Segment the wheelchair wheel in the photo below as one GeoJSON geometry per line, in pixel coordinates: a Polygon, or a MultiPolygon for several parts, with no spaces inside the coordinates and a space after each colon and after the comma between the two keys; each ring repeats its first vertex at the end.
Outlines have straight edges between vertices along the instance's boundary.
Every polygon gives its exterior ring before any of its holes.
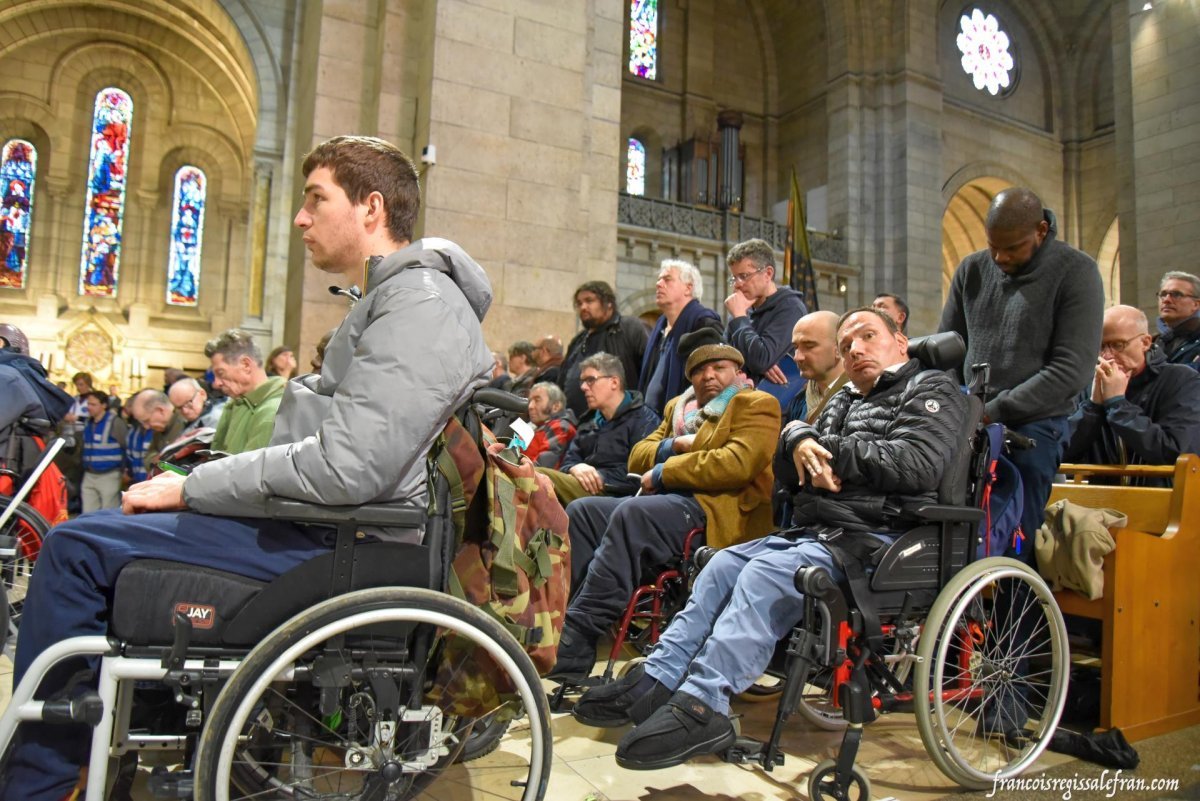
{"type": "Polygon", "coordinates": [[[1068,653],[1064,620],[1047,585],[1030,567],[1009,558],[988,558],[970,565],[954,577],[939,594],[929,614],[919,645],[914,681],[915,708],[919,732],[931,758],[948,777],[965,787],[978,790],[994,787],[994,780],[1018,776],[1043,753],[1055,729],[1065,701],[1068,653]]]}
{"type": "Polygon", "coordinates": [[[842,708],[834,704],[833,693],[834,669],[829,667],[815,667],[803,672],[798,679],[803,687],[797,711],[807,721],[819,729],[827,731],[840,731],[846,728],[847,724],[842,708]]]}
{"type": "Polygon", "coordinates": [[[463,763],[474,761],[494,752],[499,746],[501,741],[511,726],[511,720],[503,719],[496,715],[489,715],[475,720],[459,755],[457,761],[463,763]]]}
{"type": "MultiPolygon", "coordinates": [[[[536,672],[524,651],[499,623],[471,605],[442,593],[413,588],[382,588],[354,592],[325,601],[288,621],[254,649],[232,675],[213,706],[200,739],[195,776],[196,801],[224,801],[247,798],[401,800],[441,796],[448,787],[465,796],[538,801],[544,797],[551,766],[550,712],[536,672]],[[424,648],[436,630],[470,644],[472,659],[489,661],[515,689],[528,722],[502,749],[464,765],[459,762],[476,720],[451,714],[452,699],[430,697],[440,648],[424,648]]],[[[518,709],[509,709],[495,719],[508,721],[518,709]]]]}
{"type": "MultiPolygon", "coordinates": [[[[52,527],[37,510],[25,503],[19,503],[0,533],[0,545],[5,555],[0,557],[0,578],[6,598],[5,611],[7,617],[3,631],[0,635],[0,645],[8,650],[11,658],[11,651],[15,644],[23,603],[35,560],[44,538],[52,527]]],[[[12,499],[0,495],[0,510],[7,508],[12,499]]]]}
{"type": "Polygon", "coordinates": [[[837,784],[835,759],[827,759],[817,765],[809,776],[808,790],[811,801],[822,801],[829,799],[836,801],[869,801],[871,785],[868,776],[855,764],[851,769],[851,781],[847,791],[843,794],[837,784]]]}

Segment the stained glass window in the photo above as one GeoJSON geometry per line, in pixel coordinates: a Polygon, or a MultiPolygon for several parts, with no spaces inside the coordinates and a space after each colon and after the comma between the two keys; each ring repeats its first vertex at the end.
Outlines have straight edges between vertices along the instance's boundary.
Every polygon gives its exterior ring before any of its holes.
{"type": "Polygon", "coordinates": [[[117,292],[124,206],[125,202],[129,140],[133,109],[132,100],[128,94],[117,88],[110,87],[100,91],[96,97],[92,127],[79,288],[80,294],[103,297],[115,297],[117,292]]]}
{"type": "Polygon", "coordinates": [[[626,192],[632,195],[645,195],[646,154],[644,145],[638,140],[634,138],[629,138],[627,152],[626,192]]]}
{"type": "Polygon", "coordinates": [[[184,166],[178,170],[175,176],[170,251],[166,300],[168,304],[184,306],[196,306],[200,274],[200,262],[206,194],[206,176],[198,167],[184,166]]]}
{"type": "Polygon", "coordinates": [[[1001,29],[995,15],[985,14],[976,7],[969,17],[964,14],[960,20],[960,30],[956,42],[962,54],[961,64],[965,72],[972,77],[976,90],[986,90],[994,96],[1011,85],[1011,75],[1015,65],[1013,57],[1009,50],[1010,40],[1007,34],[1001,29]]]}
{"type": "Polygon", "coordinates": [[[630,26],[629,33],[630,51],[628,69],[634,75],[652,80],[656,79],[657,67],[658,0],[630,0],[630,26]]]}
{"type": "Polygon", "coordinates": [[[33,201],[37,156],[35,147],[28,141],[13,139],[5,143],[0,153],[0,241],[0,288],[24,289],[26,275],[27,257],[33,201]]]}

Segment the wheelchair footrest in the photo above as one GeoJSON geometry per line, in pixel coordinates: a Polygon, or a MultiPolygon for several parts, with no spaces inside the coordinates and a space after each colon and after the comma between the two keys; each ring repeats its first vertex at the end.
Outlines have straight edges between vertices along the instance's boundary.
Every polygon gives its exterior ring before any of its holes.
{"type": "Polygon", "coordinates": [[[776,750],[771,765],[765,765],[767,747],[766,743],[749,737],[739,736],[735,741],[721,756],[724,761],[734,764],[740,764],[755,763],[768,769],[784,764],[784,754],[776,750]]]}
{"type": "Polygon", "coordinates": [[[152,771],[147,781],[147,786],[152,796],[157,799],[193,799],[194,779],[192,771],[170,771],[166,766],[156,766],[152,771]]]}

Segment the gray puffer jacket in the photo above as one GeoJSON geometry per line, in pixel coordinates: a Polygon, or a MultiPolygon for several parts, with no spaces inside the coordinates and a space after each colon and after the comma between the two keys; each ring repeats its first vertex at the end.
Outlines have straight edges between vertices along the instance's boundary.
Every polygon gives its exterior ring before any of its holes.
{"type": "Polygon", "coordinates": [[[806,484],[794,496],[794,526],[822,524],[862,531],[886,532],[903,530],[911,526],[896,515],[908,503],[936,502],[938,486],[956,448],[963,447],[960,437],[967,409],[966,397],[947,373],[931,373],[916,383],[910,380],[922,370],[914,358],[895,371],[885,372],[865,397],[849,383],[831,397],[815,425],[796,423],[783,432],[775,464],[777,480],[794,492],[798,478],[791,452],[801,440],[814,437],[831,453],[830,465],[843,484],[838,494],[806,484]]]}
{"type": "Polygon", "coordinates": [[[425,455],[455,409],[491,374],[492,359],[479,325],[493,297],[485,271],[458,246],[444,239],[425,238],[385,257],[373,257],[368,266],[367,292],[350,311],[328,344],[321,373],[290,380],[278,412],[270,446],[198,466],[184,484],[184,499],[191,510],[228,516],[263,517],[267,498],[278,496],[334,506],[407,499],[423,505],[425,496],[425,455]]]}

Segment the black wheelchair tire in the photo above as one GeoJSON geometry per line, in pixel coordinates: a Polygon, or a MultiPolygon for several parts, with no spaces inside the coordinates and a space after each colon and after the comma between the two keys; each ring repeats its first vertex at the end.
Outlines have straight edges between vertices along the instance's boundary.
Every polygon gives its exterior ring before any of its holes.
{"type": "MultiPolygon", "coordinates": [[[[0,651],[4,650],[11,642],[15,642],[24,596],[24,589],[20,583],[23,576],[26,583],[34,562],[18,554],[0,561],[0,585],[5,593],[0,611],[0,651]]],[[[16,538],[16,533],[21,525],[29,528],[41,539],[45,538],[52,526],[35,508],[22,501],[16,508],[0,535],[16,538]]],[[[0,510],[7,509],[12,501],[11,497],[0,495],[0,510]]]]}
{"type": "Polygon", "coordinates": [[[865,801],[869,801],[871,787],[869,779],[864,771],[857,765],[852,766],[851,775],[850,791],[845,794],[840,793],[835,783],[837,766],[835,759],[827,759],[817,765],[809,775],[808,789],[810,801],[865,801]],[[857,795],[852,791],[857,788],[857,795]]]}

